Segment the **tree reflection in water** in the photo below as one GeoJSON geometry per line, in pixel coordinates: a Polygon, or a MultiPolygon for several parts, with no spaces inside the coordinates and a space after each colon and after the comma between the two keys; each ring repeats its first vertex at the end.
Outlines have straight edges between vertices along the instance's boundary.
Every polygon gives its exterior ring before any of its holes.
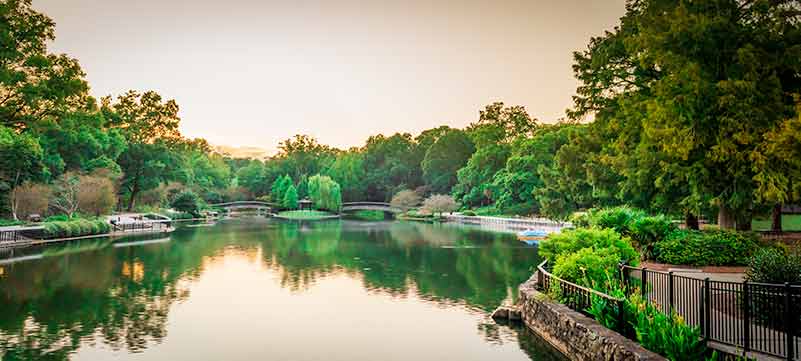
{"type": "MultiPolygon", "coordinates": [[[[456,305],[480,312],[488,311],[516,294],[516,287],[530,275],[530,268],[538,261],[535,249],[520,245],[512,235],[487,232],[459,226],[396,222],[331,221],[312,223],[283,223],[239,219],[213,227],[181,228],[167,241],[137,245],[128,238],[124,247],[115,247],[107,239],[25,251],[29,254],[42,255],[40,259],[1,265],[0,278],[0,343],[4,360],[31,359],[65,359],[84,343],[101,343],[114,350],[141,351],[165,338],[168,313],[173,305],[189,298],[189,286],[203,274],[204,268],[233,252],[247,256],[279,275],[281,287],[297,292],[305,292],[321,279],[342,274],[360,280],[366,290],[399,298],[415,297],[442,305],[456,305]]],[[[516,336],[502,334],[509,331],[489,322],[477,325],[478,330],[491,343],[516,336]]]]}

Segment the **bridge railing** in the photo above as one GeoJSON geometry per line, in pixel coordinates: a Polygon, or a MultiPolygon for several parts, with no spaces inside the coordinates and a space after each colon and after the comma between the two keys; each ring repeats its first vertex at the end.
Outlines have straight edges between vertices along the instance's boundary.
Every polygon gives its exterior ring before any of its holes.
{"type": "Polygon", "coordinates": [[[214,207],[222,208],[234,206],[259,206],[274,207],[278,204],[268,202],[258,201],[235,201],[233,202],[228,202],[213,204],[209,204],[209,206],[214,207]]]}

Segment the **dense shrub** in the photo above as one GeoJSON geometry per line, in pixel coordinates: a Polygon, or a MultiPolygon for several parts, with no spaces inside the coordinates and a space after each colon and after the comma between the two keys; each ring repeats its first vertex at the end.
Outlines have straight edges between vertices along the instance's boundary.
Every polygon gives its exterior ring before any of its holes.
{"type": "Polygon", "coordinates": [[[566,254],[578,252],[580,249],[589,248],[598,249],[612,247],[617,249],[621,256],[620,260],[630,263],[637,263],[639,256],[637,252],[633,247],[628,239],[624,238],[617,232],[611,229],[585,228],[566,230],[560,233],[556,233],[549,235],[547,239],[540,244],[539,249],[539,254],[544,257],[552,261],[556,261],[558,257],[566,254]]]}
{"type": "Polygon", "coordinates": [[[627,300],[625,308],[626,317],[638,342],[647,349],[664,356],[673,361],[690,361],[703,360],[707,349],[704,341],[700,336],[700,328],[687,325],[682,317],[672,312],[668,314],[664,313],[651,303],[645,301],[635,292],[627,300]]]}
{"type": "Polygon", "coordinates": [[[50,216],[45,219],[44,222],[65,222],[70,220],[70,218],[66,215],[52,215],[54,216],[50,216]]]}
{"type": "Polygon", "coordinates": [[[749,267],[746,273],[745,279],[750,282],[765,283],[782,283],[786,282],[795,283],[801,283],[801,256],[795,255],[789,255],[778,249],[769,249],[760,249],[751,259],[749,263],[749,267]]]}
{"type": "Polygon", "coordinates": [[[619,233],[626,235],[630,233],[631,224],[635,221],[646,216],[646,214],[641,210],[623,206],[590,211],[589,222],[591,226],[595,226],[601,228],[609,228],[613,229],[619,233]]]}
{"type": "Polygon", "coordinates": [[[462,215],[467,216],[476,216],[476,213],[474,211],[468,210],[463,212],[462,211],[462,215]]]}
{"type": "Polygon", "coordinates": [[[714,265],[718,266],[733,265],[746,265],[749,259],[760,247],[757,236],[751,233],[746,233],[727,230],[701,231],[683,230],[675,230],[668,235],[666,239],[654,245],[653,254],[657,261],[670,264],[687,265],[714,265]]]}
{"type": "Polygon", "coordinates": [[[90,220],[82,219],[77,219],[79,220],[48,222],[44,224],[44,238],[50,239],[55,238],[67,238],[109,233],[112,227],[103,219],[90,220]]]}
{"type": "Polygon", "coordinates": [[[639,255],[628,239],[611,229],[584,228],[572,230],[566,230],[561,233],[551,235],[540,244],[539,253],[550,260],[553,267],[553,274],[557,277],[603,291],[611,287],[610,281],[615,279],[617,274],[617,265],[621,262],[636,265],[639,259],[639,255]]]}
{"type": "Polygon", "coordinates": [[[590,217],[590,213],[586,212],[577,212],[572,214],[569,218],[569,222],[576,228],[589,228],[591,220],[590,217]]]}
{"type": "Polygon", "coordinates": [[[201,200],[199,196],[190,190],[186,190],[176,195],[171,205],[177,211],[189,213],[194,215],[198,215],[200,208],[201,204],[201,200]]]}
{"type": "Polygon", "coordinates": [[[632,219],[628,227],[629,235],[646,259],[651,259],[653,256],[653,248],[656,243],[666,239],[676,228],[670,219],[662,214],[657,216],[648,216],[632,219]]]}
{"type": "Polygon", "coordinates": [[[604,326],[617,332],[635,339],[645,348],[661,355],[673,361],[688,361],[705,360],[708,350],[700,334],[700,328],[688,325],[682,317],[672,312],[668,314],[663,312],[653,304],[642,299],[639,292],[632,292],[630,296],[625,297],[622,290],[618,289],[606,292],[611,296],[621,299],[625,298],[621,310],[616,302],[612,302],[600,297],[592,297],[591,305],[585,310],[604,326]],[[624,312],[625,323],[620,325],[619,318],[620,312],[624,312]]]}
{"type": "Polygon", "coordinates": [[[552,273],[556,276],[571,282],[578,283],[599,290],[604,291],[610,289],[618,273],[618,265],[621,260],[621,255],[617,248],[611,247],[597,249],[591,248],[584,248],[574,253],[565,254],[558,257],[553,268],[552,273]]]}

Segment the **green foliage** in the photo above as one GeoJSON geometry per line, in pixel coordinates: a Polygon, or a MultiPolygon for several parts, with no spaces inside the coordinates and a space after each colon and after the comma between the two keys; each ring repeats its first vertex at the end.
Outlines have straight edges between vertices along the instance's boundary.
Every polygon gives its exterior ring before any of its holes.
{"type": "Polygon", "coordinates": [[[351,217],[362,220],[375,221],[381,221],[386,219],[384,211],[378,211],[364,210],[362,211],[358,211],[351,214],[351,217]]]}
{"type": "Polygon", "coordinates": [[[753,257],[749,260],[745,278],[748,282],[781,284],[786,282],[795,283],[801,283],[801,256],[797,255],[790,255],[778,249],[772,248],[764,248],[756,252],[753,257]]]}
{"type": "Polygon", "coordinates": [[[365,168],[364,159],[365,155],[362,152],[351,151],[338,154],[334,162],[328,168],[325,173],[341,186],[342,198],[348,201],[358,201],[365,200],[365,193],[367,190],[367,171],[365,168]]]}
{"type": "Polygon", "coordinates": [[[642,210],[634,209],[626,206],[622,206],[590,211],[590,225],[602,228],[610,228],[621,234],[630,234],[632,224],[637,220],[645,216],[645,214],[642,210]]]}
{"type": "Polygon", "coordinates": [[[0,227],[11,226],[21,225],[25,224],[25,222],[20,220],[0,219],[0,227]]]}
{"type": "Polygon", "coordinates": [[[754,234],[725,230],[700,231],[676,230],[669,234],[666,239],[654,245],[654,257],[657,261],[670,264],[687,265],[716,265],[720,266],[737,265],[746,265],[751,257],[760,247],[758,236],[754,234]]]}
{"type": "Polygon", "coordinates": [[[341,186],[328,176],[321,176],[320,174],[308,178],[308,193],[316,208],[323,210],[327,210],[337,212],[341,209],[342,199],[341,186]]]}
{"type": "Polygon", "coordinates": [[[585,228],[580,229],[566,230],[560,233],[554,233],[549,235],[547,239],[540,243],[539,250],[540,255],[552,261],[556,261],[559,257],[578,252],[579,250],[587,248],[598,250],[606,248],[611,248],[616,251],[620,257],[618,261],[628,262],[629,264],[636,263],[640,257],[627,238],[623,238],[620,234],[611,229],[585,228]]]}
{"type": "Polygon", "coordinates": [[[629,224],[629,234],[635,244],[640,250],[645,258],[649,259],[653,258],[653,248],[659,242],[666,239],[676,228],[672,221],[667,217],[662,214],[657,216],[646,216],[632,220],[629,224]]]}
{"type": "Polygon", "coordinates": [[[309,210],[293,210],[289,211],[283,211],[278,213],[278,217],[297,220],[317,220],[329,218],[337,215],[332,213],[323,211],[309,210]]]}
{"type": "Polygon", "coordinates": [[[492,181],[495,174],[505,166],[510,153],[510,147],[505,144],[501,144],[493,143],[479,149],[471,156],[466,165],[457,171],[457,182],[453,189],[453,194],[456,199],[466,206],[472,207],[486,205],[491,203],[493,199],[492,194],[492,181]]]}
{"type": "Polygon", "coordinates": [[[469,210],[465,211],[464,210],[461,214],[465,216],[477,216],[476,212],[469,210]]]}
{"type": "Polygon", "coordinates": [[[77,219],[77,220],[45,222],[43,225],[44,227],[44,238],[48,239],[61,238],[68,238],[110,233],[111,229],[111,225],[106,220],[102,219],[89,220],[87,219],[77,219]]]}
{"type": "Polygon", "coordinates": [[[475,151],[475,146],[465,132],[460,130],[451,130],[440,137],[427,151],[421,165],[425,181],[434,193],[449,193],[451,189],[457,182],[457,171],[464,166],[475,151]]]}
{"type": "Polygon", "coordinates": [[[274,181],[272,185],[270,194],[271,198],[282,202],[286,193],[289,187],[293,185],[292,179],[287,175],[278,178],[274,181]]]}
{"type": "Polygon", "coordinates": [[[798,145],[797,124],[786,120],[795,117],[795,98],[786,94],[799,94],[798,74],[801,64],[792,61],[798,52],[799,26],[796,16],[785,16],[786,2],[744,2],[734,1],[684,2],[649,0],[632,2],[614,30],[592,39],[586,50],[574,54],[574,71],[580,83],[571,116],[576,120],[587,114],[596,115],[590,131],[602,144],[591,157],[601,166],[611,170],[614,182],[606,182],[595,174],[595,164],[585,164],[588,178],[595,190],[608,192],[620,201],[651,209],[671,210],[675,213],[701,214],[713,206],[726,218],[740,219],[738,223],[747,225],[751,210],[761,202],[769,204],[798,197],[801,193],[790,191],[799,178],[798,145]]]}
{"type": "Polygon", "coordinates": [[[189,213],[198,217],[202,201],[197,194],[190,190],[184,190],[176,196],[172,202],[171,207],[178,211],[189,213]]]}
{"type": "Polygon", "coordinates": [[[634,292],[629,298],[626,307],[627,317],[632,327],[637,340],[645,348],[664,356],[673,361],[690,361],[703,360],[707,350],[706,346],[700,335],[699,327],[692,327],[686,324],[682,317],[674,313],[668,314],[663,313],[651,303],[646,302],[639,297],[638,293],[634,292]]]}
{"type": "Polygon", "coordinates": [[[544,186],[540,170],[551,167],[556,151],[568,141],[571,126],[561,125],[540,126],[533,134],[533,138],[519,138],[511,146],[512,152],[508,159],[504,168],[495,174],[492,184],[493,196],[496,201],[496,206],[506,213],[525,214],[537,213],[539,209],[539,203],[537,199],[538,190],[544,186]]]}
{"type": "Polygon", "coordinates": [[[601,248],[587,247],[574,252],[561,255],[556,258],[552,272],[556,276],[567,281],[580,284],[588,287],[600,290],[605,290],[610,289],[609,281],[615,278],[612,274],[616,274],[618,265],[626,256],[621,251],[614,247],[605,247],[601,248]]]}
{"type": "Polygon", "coordinates": [[[620,234],[611,229],[582,228],[549,235],[547,239],[540,243],[539,254],[551,261],[552,273],[556,276],[565,280],[603,291],[615,288],[617,271],[619,263],[638,264],[639,255],[627,238],[623,238],[620,234]]]}
{"type": "Polygon", "coordinates": [[[290,209],[298,209],[298,196],[297,191],[294,185],[289,185],[289,187],[286,191],[283,198],[282,203],[283,208],[290,209]]]}

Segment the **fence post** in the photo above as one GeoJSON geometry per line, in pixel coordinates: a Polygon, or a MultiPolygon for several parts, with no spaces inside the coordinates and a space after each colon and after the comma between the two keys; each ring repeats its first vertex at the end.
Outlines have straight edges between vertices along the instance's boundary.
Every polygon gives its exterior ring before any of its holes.
{"type": "Polygon", "coordinates": [[[704,338],[707,343],[710,339],[710,328],[711,301],[711,297],[710,278],[706,277],[704,280],[704,298],[703,311],[704,319],[704,338]]]}
{"type": "Polygon", "coordinates": [[[744,344],[743,348],[744,354],[750,350],[750,341],[751,336],[750,323],[751,312],[750,307],[750,298],[751,298],[749,282],[745,280],[742,285],[743,289],[743,309],[744,317],[743,324],[744,328],[743,332],[744,338],[744,344]]]}
{"type": "Polygon", "coordinates": [[[625,318],[625,301],[623,300],[619,300],[617,301],[618,311],[618,324],[619,330],[622,335],[627,337],[627,330],[625,318]]]}
{"type": "Polygon", "coordinates": [[[537,273],[537,283],[539,290],[543,290],[544,289],[543,282],[543,276],[542,271],[541,271],[538,266],[537,273]]]}
{"type": "Polygon", "coordinates": [[[668,272],[669,280],[668,278],[669,294],[669,303],[668,314],[669,314],[673,311],[674,307],[674,278],[673,271],[668,272]]]}
{"type": "Polygon", "coordinates": [[[792,289],[789,282],[784,282],[784,309],[786,348],[787,360],[794,360],[794,333],[793,326],[794,322],[793,318],[797,318],[799,315],[794,315],[791,311],[791,293],[792,289]]]}
{"type": "Polygon", "coordinates": [[[648,298],[646,297],[647,279],[647,268],[643,268],[641,271],[641,295],[647,304],[648,302],[648,298]]]}

